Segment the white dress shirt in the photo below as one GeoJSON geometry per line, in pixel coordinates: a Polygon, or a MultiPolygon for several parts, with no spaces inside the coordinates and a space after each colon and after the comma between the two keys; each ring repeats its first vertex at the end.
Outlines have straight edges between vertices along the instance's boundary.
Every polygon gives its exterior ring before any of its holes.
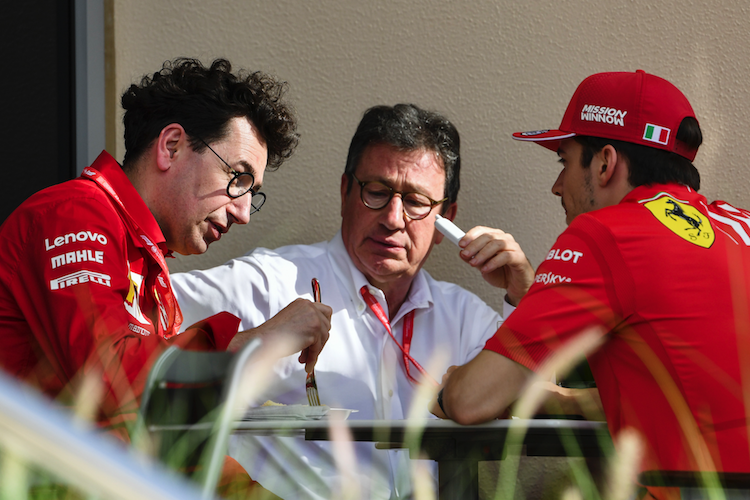
{"type": "MultiPolygon", "coordinates": [[[[228,311],[242,319],[241,328],[248,329],[260,325],[300,296],[312,300],[311,278],[316,277],[320,282],[322,301],[333,309],[330,337],[317,362],[315,372],[321,403],[332,407],[358,410],[349,419],[404,419],[411,415],[420,418],[432,417],[424,405],[412,409],[416,386],[406,378],[402,353],[360,295],[360,288],[366,285],[390,317],[384,293],[371,285],[350,259],[339,232],[330,242],[282,247],[276,250],[260,249],[210,270],[172,275],[173,286],[187,325],[221,311],[228,311]]],[[[416,276],[406,299],[392,321],[393,336],[401,343],[404,315],[415,310],[411,355],[438,383],[449,366],[464,364],[477,355],[502,322],[502,318],[475,295],[454,284],[435,280],[422,269],[416,276]]],[[[239,435],[233,438],[229,453],[263,486],[285,499],[328,499],[338,496],[342,476],[334,461],[331,443],[293,438],[254,437],[239,435]]],[[[355,443],[356,461],[356,486],[362,489],[359,498],[409,498],[411,494],[411,464],[406,450],[376,450],[373,443],[355,443]]],[[[276,365],[276,378],[265,396],[283,404],[307,404],[304,367],[294,355],[283,359],[276,365]]],[[[419,372],[411,365],[410,373],[419,379],[419,372]]],[[[514,309],[504,303],[506,316],[514,309]]]]}

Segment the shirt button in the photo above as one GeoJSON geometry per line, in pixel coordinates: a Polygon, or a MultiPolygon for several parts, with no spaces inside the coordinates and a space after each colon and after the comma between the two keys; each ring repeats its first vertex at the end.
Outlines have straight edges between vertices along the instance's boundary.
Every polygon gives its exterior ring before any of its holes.
{"type": "Polygon", "coordinates": [[[393,397],[393,390],[389,390],[388,395],[390,396],[388,397],[393,397]]]}

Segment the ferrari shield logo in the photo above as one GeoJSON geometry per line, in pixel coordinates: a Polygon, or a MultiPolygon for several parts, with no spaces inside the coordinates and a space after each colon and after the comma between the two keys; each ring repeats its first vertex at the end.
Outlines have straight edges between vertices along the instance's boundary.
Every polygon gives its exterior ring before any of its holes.
{"type": "Polygon", "coordinates": [[[147,325],[151,323],[143,316],[139,303],[139,297],[143,280],[143,276],[140,275],[131,271],[129,274],[130,287],[124,302],[125,310],[135,319],[142,324],[147,325]]]}
{"type": "Polygon", "coordinates": [[[708,218],[692,206],[678,201],[668,196],[663,196],[657,199],[644,203],[645,207],[649,209],[656,218],[670,230],[687,241],[708,249],[714,242],[715,234],[708,218]]]}

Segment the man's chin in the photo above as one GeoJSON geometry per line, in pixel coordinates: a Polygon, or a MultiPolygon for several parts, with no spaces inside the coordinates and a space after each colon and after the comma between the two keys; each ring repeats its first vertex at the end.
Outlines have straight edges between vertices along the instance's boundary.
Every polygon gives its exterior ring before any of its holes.
{"type": "Polygon", "coordinates": [[[375,251],[368,252],[365,257],[365,261],[372,267],[394,268],[399,267],[404,265],[405,252],[403,250],[399,251],[393,251],[389,250],[385,251],[381,249],[375,249],[375,251]]]}
{"type": "Polygon", "coordinates": [[[366,276],[373,284],[378,283],[389,283],[400,279],[410,274],[410,267],[406,265],[401,261],[390,259],[384,259],[380,260],[367,262],[367,267],[363,272],[366,276]]]}
{"type": "Polygon", "coordinates": [[[209,240],[205,238],[201,238],[196,241],[192,242],[184,248],[178,249],[174,249],[173,251],[178,254],[186,256],[191,255],[199,255],[205,253],[208,249],[209,245],[216,240],[209,240]]]}
{"type": "Polygon", "coordinates": [[[203,239],[200,244],[193,248],[191,253],[194,254],[202,254],[206,252],[211,244],[214,243],[219,240],[203,239]]]}

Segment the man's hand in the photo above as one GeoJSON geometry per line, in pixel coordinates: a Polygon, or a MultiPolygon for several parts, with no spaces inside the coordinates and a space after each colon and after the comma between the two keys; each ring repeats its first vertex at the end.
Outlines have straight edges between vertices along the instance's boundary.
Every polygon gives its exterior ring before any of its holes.
{"type": "Polygon", "coordinates": [[[266,322],[256,328],[238,333],[229,345],[228,350],[235,351],[251,339],[260,337],[267,346],[275,348],[276,354],[281,357],[302,351],[298,360],[305,365],[305,371],[311,372],[323,347],[328,340],[331,321],[332,309],[327,305],[300,298],[290,304],[266,322]]]}
{"type": "Polygon", "coordinates": [[[576,389],[561,387],[547,381],[534,383],[540,388],[548,393],[542,412],[549,414],[580,415],[589,420],[605,420],[603,405],[597,388],[584,389],[576,389]]]}
{"type": "Polygon", "coordinates": [[[506,289],[509,301],[515,306],[526,293],[534,281],[534,270],[520,247],[511,235],[500,230],[481,226],[477,226],[469,230],[459,243],[461,258],[472,266],[479,269],[484,279],[493,286],[506,289]]]}

